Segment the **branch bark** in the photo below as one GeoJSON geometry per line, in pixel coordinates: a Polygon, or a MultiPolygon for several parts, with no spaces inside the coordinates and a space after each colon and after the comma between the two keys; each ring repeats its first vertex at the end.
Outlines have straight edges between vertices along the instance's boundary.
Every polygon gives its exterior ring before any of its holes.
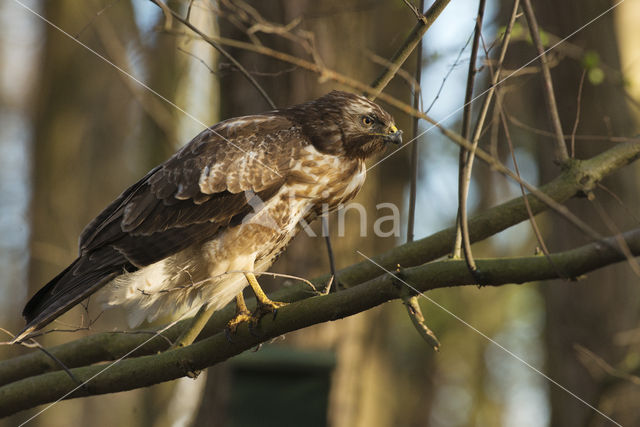
{"type": "MultiPolygon", "coordinates": [[[[244,324],[230,343],[222,331],[187,347],[163,352],[159,354],[126,359],[111,365],[95,365],[71,369],[72,374],[82,381],[88,381],[85,387],[80,387],[63,371],[53,372],[11,383],[0,388],[0,416],[6,416],[37,405],[64,399],[124,391],[168,381],[188,375],[192,376],[199,371],[229,358],[277,336],[318,323],[340,319],[366,310],[391,300],[412,294],[411,290],[389,274],[383,274],[357,286],[335,293],[309,298],[281,308],[276,319],[264,317],[256,333],[251,333],[244,324]]],[[[553,265],[544,256],[476,260],[491,287],[557,278],[556,265],[573,278],[599,268],[626,259],[622,253],[614,249],[615,237],[610,237],[607,244],[596,242],[571,250],[551,255],[553,265]]],[[[435,262],[401,270],[400,277],[421,293],[438,288],[469,285],[476,281],[464,261],[446,261],[435,262]]],[[[634,255],[640,255],[640,228],[622,235],[634,255]]],[[[380,274],[385,272],[374,266],[380,274]]]]}

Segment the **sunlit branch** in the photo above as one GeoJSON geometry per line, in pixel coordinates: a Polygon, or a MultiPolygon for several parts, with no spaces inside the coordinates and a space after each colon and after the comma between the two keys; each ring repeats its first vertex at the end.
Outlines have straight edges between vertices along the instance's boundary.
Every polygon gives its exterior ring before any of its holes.
{"type": "MultiPolygon", "coordinates": [[[[197,375],[198,371],[223,361],[268,340],[289,332],[316,324],[346,317],[412,293],[410,289],[400,283],[391,275],[383,274],[363,283],[340,292],[309,298],[281,308],[276,319],[269,316],[263,318],[257,331],[250,332],[244,324],[230,343],[223,331],[186,347],[151,355],[125,359],[111,366],[97,365],[75,368],[70,370],[74,377],[87,382],[85,387],[80,387],[63,371],[57,371],[17,381],[0,388],[0,416],[4,416],[45,403],[54,401],[75,389],[67,398],[72,398],[124,391],[147,386],[189,375],[197,375]]],[[[485,285],[496,286],[525,283],[556,278],[556,272],[544,256],[477,260],[477,264],[487,280],[485,285]]],[[[464,261],[447,260],[394,271],[420,293],[439,288],[474,284],[476,280],[469,271],[464,261]]],[[[599,268],[624,260],[624,255],[613,249],[615,238],[607,238],[609,244],[593,243],[572,250],[551,255],[554,263],[574,278],[599,268]]],[[[636,255],[640,255],[640,229],[625,233],[623,237],[631,251],[636,255]]]]}

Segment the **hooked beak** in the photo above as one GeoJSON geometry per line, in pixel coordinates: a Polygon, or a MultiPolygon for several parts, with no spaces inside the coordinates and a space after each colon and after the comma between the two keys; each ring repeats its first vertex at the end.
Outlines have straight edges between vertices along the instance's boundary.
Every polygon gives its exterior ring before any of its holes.
{"type": "Polygon", "coordinates": [[[386,135],[384,137],[385,142],[390,142],[399,145],[402,143],[402,130],[398,130],[396,126],[392,125],[389,130],[389,133],[386,135]]]}

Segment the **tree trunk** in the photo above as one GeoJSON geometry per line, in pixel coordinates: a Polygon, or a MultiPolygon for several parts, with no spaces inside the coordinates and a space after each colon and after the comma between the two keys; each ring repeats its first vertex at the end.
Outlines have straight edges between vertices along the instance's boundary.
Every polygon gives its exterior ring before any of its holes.
{"type": "MultiPolygon", "coordinates": [[[[621,399],[621,392],[630,393],[624,381],[612,386],[605,386],[612,379],[594,367],[594,359],[580,357],[578,346],[584,347],[614,366],[623,360],[627,350],[616,344],[615,334],[637,326],[640,296],[639,279],[627,265],[617,265],[590,274],[579,281],[579,287],[550,282],[541,285],[546,304],[547,373],[558,382],[623,425],[636,425],[639,421],[637,407],[629,408],[629,398],[621,399]]],[[[583,50],[581,58],[566,57],[551,73],[564,134],[571,134],[580,107],[580,119],[576,134],[581,135],[604,135],[631,136],[638,132],[623,95],[621,80],[613,70],[620,70],[620,61],[613,16],[610,12],[568,40],[583,50]],[[579,106],[577,103],[580,79],[584,68],[580,61],[595,54],[600,59],[598,65],[608,75],[601,84],[594,84],[587,73],[579,106]]],[[[559,2],[544,0],[532,2],[541,29],[559,37],[566,36],[614,4],[608,0],[593,0],[578,2],[559,2]]],[[[543,97],[543,82],[540,74],[506,96],[506,107],[514,116],[539,129],[552,130],[543,97]]],[[[574,200],[567,204],[569,209],[605,236],[616,232],[605,225],[607,220],[598,212],[596,204],[607,205],[606,214],[620,231],[624,231],[634,225],[634,221],[622,207],[609,203],[613,200],[604,191],[595,190],[595,201],[574,200]]],[[[607,421],[583,403],[557,387],[550,386],[551,426],[609,425],[607,421]]],[[[556,215],[548,214],[544,218],[546,242],[552,252],[583,244],[590,239],[556,215]]],[[[631,212],[639,212],[638,166],[634,165],[608,179],[603,183],[622,199],[631,212]]],[[[546,182],[558,173],[559,168],[554,162],[553,138],[548,138],[536,147],[542,182],[546,182]]],[[[609,147],[611,143],[576,140],[575,158],[587,158],[609,147]]],[[[530,48],[517,59],[522,63],[536,55],[530,48]]],[[[513,2],[505,1],[505,8],[510,8],[513,2]]],[[[563,52],[562,44],[556,51],[563,52]]]]}

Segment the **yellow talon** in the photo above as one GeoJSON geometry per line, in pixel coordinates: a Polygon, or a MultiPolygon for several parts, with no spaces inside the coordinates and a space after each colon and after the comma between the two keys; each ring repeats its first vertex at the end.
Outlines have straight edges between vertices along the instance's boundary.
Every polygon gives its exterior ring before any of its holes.
{"type": "Polygon", "coordinates": [[[227,322],[227,330],[231,333],[235,333],[239,325],[244,322],[255,322],[255,320],[252,316],[246,305],[242,292],[240,292],[236,297],[236,313],[234,317],[227,322]]]}
{"type": "Polygon", "coordinates": [[[255,294],[257,301],[257,307],[253,314],[254,317],[258,319],[264,315],[268,313],[276,313],[277,309],[287,305],[289,303],[274,301],[270,300],[264,292],[260,286],[254,274],[252,273],[245,273],[245,276],[251,287],[254,294],[255,294]]]}

